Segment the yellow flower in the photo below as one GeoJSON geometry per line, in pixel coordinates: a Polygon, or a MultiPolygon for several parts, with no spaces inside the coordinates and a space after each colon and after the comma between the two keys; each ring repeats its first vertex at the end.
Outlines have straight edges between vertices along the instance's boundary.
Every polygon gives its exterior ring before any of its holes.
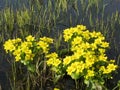
{"type": "Polygon", "coordinates": [[[86,74],[85,79],[89,79],[89,78],[94,76],[94,71],[92,70],[87,70],[87,76],[86,74]]]}
{"type": "Polygon", "coordinates": [[[55,57],[48,59],[47,61],[47,65],[51,66],[50,65],[57,67],[58,67],[58,66],[61,62],[62,61],[57,58],[53,58],[55,57]]]}
{"type": "Polygon", "coordinates": [[[71,51],[74,51],[75,52],[81,49],[82,49],[81,45],[75,45],[77,46],[72,45],[71,47],[71,51]]]}
{"type": "Polygon", "coordinates": [[[79,62],[75,62],[73,63],[69,66],[68,67],[66,71],[67,71],[68,75],[72,75],[72,73],[78,73],[76,74],[82,73],[85,67],[85,64],[81,61],[79,62]]]}
{"type": "Polygon", "coordinates": [[[103,71],[103,74],[106,74],[111,73],[111,72],[116,70],[117,66],[117,65],[112,64],[108,64],[108,66],[106,68],[103,66],[100,67],[100,71],[103,71]]]}
{"type": "Polygon", "coordinates": [[[21,60],[21,58],[20,54],[16,55],[15,58],[16,62],[21,60]]]}
{"type": "Polygon", "coordinates": [[[73,31],[69,29],[65,29],[63,33],[65,34],[63,36],[66,42],[67,40],[68,42],[69,38],[70,40],[73,34],[73,31]]]}
{"type": "Polygon", "coordinates": [[[28,47],[32,47],[32,42],[22,42],[20,46],[22,51],[24,52],[30,48],[28,47]]]}
{"type": "Polygon", "coordinates": [[[111,73],[111,72],[116,70],[117,66],[118,65],[110,64],[107,66],[107,70],[105,71],[108,71],[103,73],[111,73]]]}
{"type": "Polygon", "coordinates": [[[61,60],[57,59],[55,59],[53,65],[57,67],[61,62],[61,60]]]}
{"type": "Polygon", "coordinates": [[[44,37],[39,39],[42,41],[43,41],[47,43],[53,43],[53,39],[52,38],[44,37]]]}
{"type": "Polygon", "coordinates": [[[70,57],[74,60],[79,59],[83,54],[84,56],[84,54],[83,50],[78,50],[70,57]]]}
{"type": "Polygon", "coordinates": [[[26,46],[24,46],[22,47],[21,45],[21,51],[24,52],[30,48],[26,46]]]}
{"type": "Polygon", "coordinates": [[[115,60],[111,59],[113,60],[110,60],[110,63],[115,63],[115,60]]]}
{"type": "Polygon", "coordinates": [[[101,44],[102,42],[103,41],[99,38],[95,39],[95,42],[93,43],[97,44],[101,44]]]}
{"type": "Polygon", "coordinates": [[[48,66],[49,66],[53,64],[53,59],[51,58],[46,61],[46,62],[48,66]]]}
{"type": "Polygon", "coordinates": [[[85,68],[90,68],[95,62],[94,58],[86,58],[85,63],[85,68]]]}
{"type": "Polygon", "coordinates": [[[86,43],[84,43],[80,46],[84,49],[86,49],[90,48],[90,45],[87,41],[86,43]]]}
{"type": "Polygon", "coordinates": [[[101,54],[98,58],[98,60],[103,61],[107,61],[107,56],[105,54],[101,54]]]}
{"type": "Polygon", "coordinates": [[[94,50],[98,48],[97,45],[98,44],[92,43],[91,42],[90,46],[92,50],[94,50]]]}
{"type": "Polygon", "coordinates": [[[71,60],[72,62],[72,57],[70,56],[66,56],[63,60],[63,64],[66,65],[70,64],[71,60]]]}
{"type": "Polygon", "coordinates": [[[33,59],[35,55],[31,53],[32,54],[26,54],[25,56],[25,60],[33,60],[33,59]]]}
{"type": "Polygon", "coordinates": [[[19,38],[14,39],[10,40],[15,44],[23,41],[19,38]]]}
{"type": "Polygon", "coordinates": [[[99,48],[98,50],[100,53],[101,54],[105,53],[105,49],[99,48]]]}
{"type": "Polygon", "coordinates": [[[94,53],[95,54],[93,51],[86,51],[88,52],[84,52],[84,57],[88,59],[92,59],[90,58],[94,59],[95,57],[94,53]]]}
{"type": "Polygon", "coordinates": [[[38,49],[42,48],[44,53],[47,53],[48,52],[48,48],[49,46],[46,42],[42,41],[40,41],[36,44],[39,45],[37,47],[38,49]]]}
{"type": "Polygon", "coordinates": [[[88,33],[91,33],[87,30],[83,32],[82,35],[86,40],[89,40],[90,38],[90,34],[88,33]]]}
{"type": "Polygon", "coordinates": [[[110,64],[107,66],[107,69],[116,70],[117,66],[118,65],[110,64]]]}
{"type": "Polygon", "coordinates": [[[13,41],[9,39],[9,40],[4,43],[4,48],[8,54],[8,51],[12,52],[13,51],[17,48],[15,47],[13,41]]]}
{"type": "Polygon", "coordinates": [[[86,26],[82,25],[77,25],[78,30],[86,30],[86,26]]]}
{"type": "Polygon", "coordinates": [[[71,43],[73,47],[76,45],[78,45],[82,43],[83,42],[82,37],[77,36],[76,39],[75,37],[71,43]]]}
{"type": "Polygon", "coordinates": [[[71,76],[74,71],[75,73],[76,68],[72,66],[69,66],[66,71],[67,71],[67,74],[71,76]]]}
{"type": "Polygon", "coordinates": [[[34,41],[35,39],[36,38],[31,35],[30,35],[26,37],[26,40],[29,41],[34,41]]]}
{"type": "Polygon", "coordinates": [[[76,73],[82,73],[85,68],[85,63],[84,65],[83,61],[81,61],[77,63],[76,61],[77,68],[76,66],[76,73]]]}
{"type": "Polygon", "coordinates": [[[58,56],[58,54],[54,52],[55,53],[52,53],[45,56],[48,58],[54,58],[52,57],[57,58],[58,56]]]}
{"type": "Polygon", "coordinates": [[[109,43],[105,42],[102,42],[101,45],[101,47],[105,47],[103,48],[109,47],[109,43]]]}
{"type": "Polygon", "coordinates": [[[105,69],[105,66],[101,66],[99,70],[99,71],[103,71],[104,73],[105,69]]]}
{"type": "Polygon", "coordinates": [[[40,41],[37,43],[38,47],[42,48],[40,47],[48,47],[48,44],[42,41],[40,41]]]}
{"type": "Polygon", "coordinates": [[[101,32],[96,32],[94,31],[90,33],[91,37],[92,38],[103,37],[104,40],[103,34],[102,36],[101,32]]]}
{"type": "Polygon", "coordinates": [[[16,49],[13,53],[13,55],[18,55],[22,53],[20,52],[22,52],[20,48],[16,49]]]}
{"type": "Polygon", "coordinates": [[[94,42],[95,44],[100,45],[104,42],[103,41],[105,38],[101,36],[101,37],[96,38],[94,42]]]}
{"type": "Polygon", "coordinates": [[[27,55],[28,54],[32,54],[32,50],[28,49],[27,49],[23,52],[27,55]]]}
{"type": "Polygon", "coordinates": [[[54,90],[61,90],[58,88],[54,88],[54,90]]]}

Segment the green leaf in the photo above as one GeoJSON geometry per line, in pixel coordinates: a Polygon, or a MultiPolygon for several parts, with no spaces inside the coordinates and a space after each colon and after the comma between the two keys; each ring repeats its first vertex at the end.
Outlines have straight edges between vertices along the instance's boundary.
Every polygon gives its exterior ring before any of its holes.
{"type": "Polygon", "coordinates": [[[75,80],[80,78],[80,74],[74,73],[71,74],[72,79],[76,79],[75,80]]]}
{"type": "Polygon", "coordinates": [[[56,83],[61,77],[61,75],[55,74],[54,82],[56,83]]]}
{"type": "Polygon", "coordinates": [[[35,72],[35,65],[30,64],[32,65],[27,65],[27,69],[31,72],[33,72],[31,73],[35,72]]]}

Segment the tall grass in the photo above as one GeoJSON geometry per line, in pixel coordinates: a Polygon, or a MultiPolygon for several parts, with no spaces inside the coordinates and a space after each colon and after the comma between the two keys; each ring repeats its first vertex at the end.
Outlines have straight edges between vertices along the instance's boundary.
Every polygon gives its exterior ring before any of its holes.
{"type": "MultiPolygon", "coordinates": [[[[108,41],[110,42],[111,48],[111,49],[107,52],[112,51],[116,54],[108,57],[113,58],[115,58],[118,65],[119,65],[120,55],[119,42],[118,44],[120,38],[119,36],[120,20],[120,16],[118,11],[109,16],[109,15],[106,16],[105,12],[106,6],[110,4],[108,3],[104,3],[104,0],[28,0],[24,1],[27,3],[20,4],[22,0],[16,0],[13,7],[10,2],[6,2],[6,7],[0,11],[0,42],[2,50],[0,50],[4,53],[2,45],[6,40],[14,38],[19,37],[23,39],[28,35],[30,34],[35,36],[36,37],[49,36],[55,39],[56,40],[54,44],[55,48],[55,50],[63,55],[62,53],[66,52],[66,49],[62,49],[64,50],[60,52],[61,48],[67,48],[66,47],[62,41],[62,30],[68,27],[74,26],[78,24],[83,24],[87,26],[91,30],[99,31],[103,33],[107,40],[108,41]]],[[[52,78],[51,77],[51,72],[46,70],[45,68],[47,68],[45,64],[42,63],[39,65],[36,65],[37,69],[37,71],[36,75],[32,74],[28,73],[30,72],[24,73],[24,69],[22,65],[15,65],[17,64],[13,62],[15,61],[10,59],[9,60],[11,63],[11,70],[12,70],[8,76],[8,78],[10,78],[12,90],[15,90],[17,87],[17,90],[23,90],[26,86],[26,90],[30,90],[31,86],[34,90],[37,87],[44,88],[45,85],[47,80],[52,78]],[[20,76],[23,79],[19,81],[20,76]],[[45,70],[43,70],[42,66],[40,65],[43,65],[44,69],[45,70]],[[17,75],[20,73],[21,76],[17,75]],[[42,69],[39,69],[41,66],[42,69]]],[[[6,57],[7,59],[9,58],[5,54],[5,59],[6,57]]],[[[42,60],[40,59],[39,58],[38,63],[39,64],[39,60],[42,60]]],[[[4,55],[4,54],[0,55],[0,56],[4,55]]]]}

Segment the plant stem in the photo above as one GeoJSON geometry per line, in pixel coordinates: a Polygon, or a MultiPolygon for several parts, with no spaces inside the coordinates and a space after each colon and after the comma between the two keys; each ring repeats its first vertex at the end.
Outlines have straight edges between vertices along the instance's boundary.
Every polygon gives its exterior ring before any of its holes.
{"type": "Polygon", "coordinates": [[[30,77],[28,72],[27,83],[26,90],[30,90],[30,77]]]}
{"type": "Polygon", "coordinates": [[[77,88],[78,90],[79,86],[77,79],[75,79],[76,90],[77,88]]]}

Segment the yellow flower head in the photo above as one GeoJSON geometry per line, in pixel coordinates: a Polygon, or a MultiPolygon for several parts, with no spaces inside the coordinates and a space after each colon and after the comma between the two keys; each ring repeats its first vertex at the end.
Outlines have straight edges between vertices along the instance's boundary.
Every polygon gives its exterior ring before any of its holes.
{"type": "Polygon", "coordinates": [[[12,40],[9,39],[9,40],[4,43],[4,48],[8,54],[8,51],[12,52],[12,50],[13,52],[16,48],[12,40]]]}
{"type": "Polygon", "coordinates": [[[57,67],[60,65],[61,61],[60,59],[56,58],[51,58],[47,60],[47,65],[51,66],[50,65],[57,67]]]}
{"type": "Polygon", "coordinates": [[[67,71],[68,75],[72,75],[72,73],[77,73],[78,74],[82,73],[85,68],[85,64],[81,61],[82,62],[75,62],[73,63],[69,66],[68,67],[66,71],[67,71]]]}
{"type": "Polygon", "coordinates": [[[118,66],[113,64],[108,64],[106,68],[104,67],[106,66],[101,66],[100,69],[100,71],[103,71],[103,74],[108,74],[112,72],[113,71],[115,71],[118,66]]]}
{"type": "Polygon", "coordinates": [[[63,33],[64,33],[64,36],[63,36],[66,42],[70,39],[71,39],[72,35],[73,35],[73,31],[69,29],[65,29],[63,33]]]}
{"type": "Polygon", "coordinates": [[[29,41],[34,41],[35,39],[36,38],[31,35],[30,35],[26,37],[26,40],[29,41]]]}
{"type": "Polygon", "coordinates": [[[71,64],[69,63],[73,60],[71,56],[66,56],[63,60],[63,64],[66,65],[71,64]]]}
{"type": "Polygon", "coordinates": [[[94,76],[95,75],[93,70],[88,70],[87,72],[87,76],[86,74],[85,79],[88,79],[94,76]]]}
{"type": "Polygon", "coordinates": [[[78,30],[86,30],[86,26],[82,25],[77,25],[78,30]]]}
{"type": "Polygon", "coordinates": [[[78,45],[82,43],[83,43],[82,37],[76,36],[78,37],[74,38],[72,42],[71,41],[72,46],[78,45]]]}
{"type": "Polygon", "coordinates": [[[52,53],[45,56],[48,58],[57,58],[58,56],[58,54],[54,52],[55,53],[52,53]]]}
{"type": "Polygon", "coordinates": [[[40,41],[36,44],[38,45],[37,48],[40,49],[41,48],[42,49],[44,53],[48,53],[49,48],[47,47],[49,47],[48,43],[47,43],[43,41],[40,41]]]}
{"type": "Polygon", "coordinates": [[[47,43],[53,43],[53,39],[52,38],[44,37],[39,39],[42,41],[43,41],[47,43]]]}
{"type": "Polygon", "coordinates": [[[54,67],[58,67],[61,63],[62,62],[58,57],[57,53],[53,52],[55,53],[53,53],[46,55],[46,57],[48,60],[47,61],[47,65],[50,65],[48,66],[52,65],[54,67]]]}
{"type": "Polygon", "coordinates": [[[54,88],[54,90],[61,90],[58,88],[54,88]]]}
{"type": "Polygon", "coordinates": [[[15,58],[16,62],[21,60],[21,58],[20,54],[16,55],[15,58]]]}
{"type": "Polygon", "coordinates": [[[112,64],[108,64],[107,68],[106,69],[107,72],[105,73],[111,73],[111,72],[116,70],[117,66],[117,65],[112,64]]]}

